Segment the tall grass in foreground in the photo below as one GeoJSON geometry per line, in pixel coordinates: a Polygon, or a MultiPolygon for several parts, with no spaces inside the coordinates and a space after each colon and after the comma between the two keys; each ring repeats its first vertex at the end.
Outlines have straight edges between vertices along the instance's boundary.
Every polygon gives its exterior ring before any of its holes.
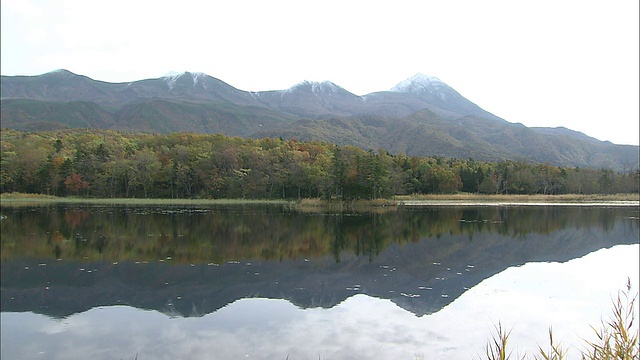
{"type": "MultiPolygon", "coordinates": [[[[640,352],[639,341],[640,331],[637,327],[633,329],[636,318],[635,303],[639,293],[630,298],[630,280],[627,284],[627,290],[618,293],[617,299],[613,301],[613,313],[608,321],[602,320],[599,328],[593,327],[596,339],[592,341],[585,340],[584,348],[581,352],[581,360],[599,360],[606,359],[631,360],[640,358],[640,352]]],[[[507,348],[508,340],[511,331],[506,331],[499,322],[496,331],[486,348],[485,352],[487,360],[503,360],[512,359],[512,351],[507,348]]],[[[548,351],[539,346],[538,353],[533,355],[533,359],[540,360],[564,360],[568,353],[560,344],[554,343],[552,330],[549,329],[549,346],[548,351]]],[[[526,354],[517,359],[528,359],[526,354]]]]}

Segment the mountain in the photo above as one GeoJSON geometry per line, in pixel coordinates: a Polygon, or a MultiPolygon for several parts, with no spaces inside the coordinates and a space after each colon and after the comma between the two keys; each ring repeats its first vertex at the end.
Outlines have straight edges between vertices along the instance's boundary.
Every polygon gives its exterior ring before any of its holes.
{"type": "Polygon", "coordinates": [[[26,99],[8,99],[2,101],[0,109],[0,116],[2,120],[2,127],[5,127],[29,131],[44,130],[53,130],[62,129],[70,127],[83,128],[112,128],[115,123],[115,118],[113,114],[93,102],[83,101],[57,102],[49,102],[26,99]]]}
{"type": "MultiPolygon", "coordinates": [[[[465,98],[452,88],[437,78],[421,74],[416,75],[399,83],[390,90],[390,92],[413,96],[415,100],[424,102],[427,106],[421,106],[414,111],[417,111],[426,108],[443,117],[457,117],[469,115],[490,119],[499,120],[503,120],[482,109],[478,106],[465,98]]],[[[383,94],[377,93],[379,96],[383,94]]]]}
{"type": "Polygon", "coordinates": [[[239,90],[213,77],[200,73],[185,72],[177,74],[171,74],[155,79],[148,79],[127,83],[110,83],[93,80],[85,76],[75,74],[66,70],[58,70],[38,76],[2,76],[1,99],[27,99],[41,101],[63,102],[80,101],[92,102],[107,109],[118,109],[125,105],[156,98],[171,99],[184,99],[230,103],[238,105],[259,105],[251,93],[239,90]]]}
{"type": "Polygon", "coordinates": [[[0,88],[2,127],[27,131],[72,128],[101,128],[135,132],[167,133],[174,132],[219,133],[232,136],[296,138],[300,140],[321,140],[343,145],[353,145],[368,149],[384,148],[394,153],[404,152],[408,155],[474,158],[480,160],[520,159],[562,166],[574,166],[623,170],[638,168],[638,146],[617,145],[595,139],[567,128],[528,128],[521,124],[511,123],[484,110],[435,77],[418,74],[397,84],[392,89],[358,96],[329,81],[318,82],[302,81],[288,89],[257,92],[243,91],[206,74],[194,72],[171,73],[156,79],[148,79],[125,83],[100,82],[65,70],[57,70],[38,76],[2,76],[0,88]]]}
{"type": "Polygon", "coordinates": [[[355,110],[361,107],[363,102],[362,98],[349,92],[337,85],[329,81],[319,82],[303,81],[286,90],[276,91],[269,91],[256,93],[256,98],[263,104],[271,108],[287,113],[303,117],[319,118],[329,116],[342,116],[353,115],[355,110]]]}

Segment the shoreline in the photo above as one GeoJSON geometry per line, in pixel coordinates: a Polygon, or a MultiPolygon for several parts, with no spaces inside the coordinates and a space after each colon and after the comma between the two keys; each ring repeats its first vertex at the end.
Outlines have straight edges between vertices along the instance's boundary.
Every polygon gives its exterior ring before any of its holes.
{"type": "Polygon", "coordinates": [[[497,201],[493,202],[489,201],[480,201],[440,200],[425,201],[421,200],[409,200],[407,201],[400,201],[397,206],[417,206],[415,207],[424,206],[497,206],[495,207],[504,206],[621,206],[636,206],[640,207],[640,201],[602,201],[580,202],[511,202],[497,201]]]}
{"type": "Polygon", "coordinates": [[[452,195],[429,195],[412,197],[408,197],[399,201],[399,206],[640,206],[640,194],[589,195],[572,194],[556,195],[489,195],[467,194],[454,194],[452,195]]]}
{"type": "Polygon", "coordinates": [[[289,199],[150,199],[124,198],[95,198],[57,197],[48,195],[13,193],[0,194],[0,206],[30,206],[61,204],[96,205],[165,206],[249,205],[284,205],[302,208],[356,209],[363,208],[398,207],[442,206],[636,206],[640,206],[640,194],[590,195],[569,194],[565,195],[490,195],[468,194],[433,195],[411,195],[397,196],[392,199],[360,200],[348,200],[344,201],[336,200],[311,199],[307,198],[295,200],[289,199]]]}

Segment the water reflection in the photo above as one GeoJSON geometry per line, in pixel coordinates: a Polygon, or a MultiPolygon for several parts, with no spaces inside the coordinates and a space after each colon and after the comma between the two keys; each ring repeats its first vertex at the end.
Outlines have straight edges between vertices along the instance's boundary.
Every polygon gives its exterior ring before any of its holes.
{"type": "Polygon", "coordinates": [[[2,260],[29,258],[89,261],[169,261],[174,264],[211,263],[221,264],[241,259],[284,260],[333,256],[338,263],[345,256],[366,256],[371,260],[391,245],[402,245],[447,236],[473,241],[478,236],[497,235],[518,240],[533,235],[549,235],[565,229],[577,231],[619,231],[615,227],[626,226],[628,232],[638,232],[638,209],[634,207],[621,208],[541,206],[537,207],[446,207],[409,209],[382,213],[355,213],[317,214],[292,211],[283,206],[172,207],[60,206],[3,209],[1,252],[2,260]]]}
{"type": "Polygon", "coordinates": [[[123,304],[180,316],[203,316],[241,298],[260,297],[285,299],[301,307],[331,307],[358,293],[386,299],[417,315],[436,312],[483,280],[511,266],[533,261],[567,261],[604,247],[638,242],[638,208],[608,208],[524,207],[500,208],[474,207],[426,208],[384,213],[314,214],[291,211],[283,207],[221,207],[199,208],[169,207],[54,207],[3,208],[1,251],[2,286],[0,295],[3,311],[31,311],[61,318],[99,306],[123,304]]]}
{"type": "MultiPolygon", "coordinates": [[[[351,297],[330,309],[314,308],[302,309],[284,300],[258,298],[240,299],[212,313],[199,318],[169,317],[158,312],[140,310],[127,306],[97,307],[82,313],[59,319],[31,313],[2,313],[2,359],[37,358],[61,359],[90,357],[97,359],[174,359],[179,358],[202,359],[229,359],[248,358],[271,359],[361,359],[412,359],[416,354],[425,359],[471,359],[482,353],[493,324],[499,320],[509,327],[513,326],[511,341],[517,352],[534,349],[546,340],[548,327],[552,325],[557,339],[567,347],[579,344],[582,338],[592,339],[590,324],[598,324],[601,316],[609,313],[611,296],[624,285],[629,275],[634,288],[638,290],[638,252],[640,248],[637,244],[614,246],[565,263],[530,263],[517,267],[511,267],[481,282],[438,313],[417,317],[387,300],[360,294],[351,297]]],[[[570,355],[577,356],[578,350],[570,347],[570,355]]]]}

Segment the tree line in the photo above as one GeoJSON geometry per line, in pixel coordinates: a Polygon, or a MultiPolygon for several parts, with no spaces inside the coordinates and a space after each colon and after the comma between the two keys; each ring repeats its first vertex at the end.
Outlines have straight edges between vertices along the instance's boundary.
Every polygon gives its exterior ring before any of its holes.
{"type": "Polygon", "coordinates": [[[112,198],[275,198],[372,199],[411,194],[444,194],[460,192],[490,194],[595,194],[638,193],[640,174],[637,168],[623,172],[601,169],[560,167],[521,160],[486,161],[428,156],[420,157],[401,154],[394,155],[382,149],[376,151],[315,141],[284,140],[271,138],[249,139],[213,134],[178,133],[164,134],[125,133],[108,130],[78,130],[27,132],[2,129],[0,191],[5,192],[37,193],[60,196],[78,196],[112,198]]]}

